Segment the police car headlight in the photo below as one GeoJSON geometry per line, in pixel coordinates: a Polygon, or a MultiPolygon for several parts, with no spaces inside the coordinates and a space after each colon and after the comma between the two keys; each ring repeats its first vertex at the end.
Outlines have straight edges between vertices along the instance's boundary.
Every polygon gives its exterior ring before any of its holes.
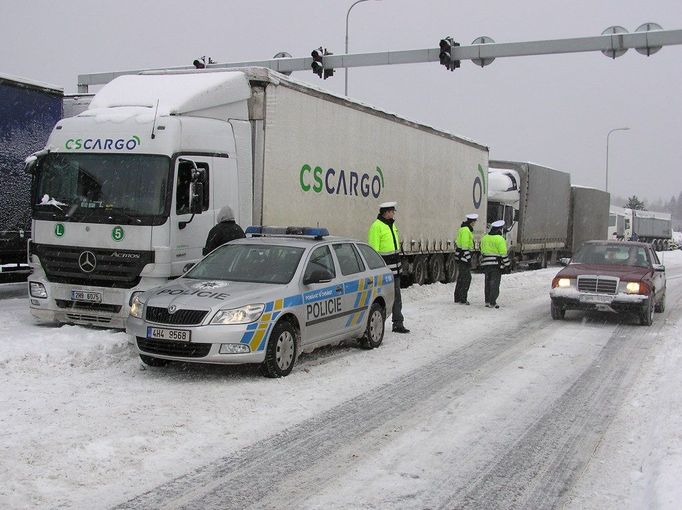
{"type": "Polygon", "coordinates": [[[140,293],[132,295],[131,301],[130,312],[129,311],[130,316],[137,318],[142,318],[143,314],[144,303],[140,300],[140,293]]]}
{"type": "Polygon", "coordinates": [[[211,324],[244,324],[253,322],[259,319],[263,312],[265,305],[263,304],[253,304],[238,308],[227,310],[219,310],[214,316],[211,321],[211,324]]]}

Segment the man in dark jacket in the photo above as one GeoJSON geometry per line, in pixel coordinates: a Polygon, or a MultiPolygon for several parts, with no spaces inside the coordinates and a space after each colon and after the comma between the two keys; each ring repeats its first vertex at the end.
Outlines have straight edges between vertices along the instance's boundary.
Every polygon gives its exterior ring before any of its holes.
{"type": "Polygon", "coordinates": [[[234,214],[232,210],[229,206],[224,206],[219,212],[217,216],[217,223],[209,232],[205,246],[203,250],[203,255],[206,255],[219,246],[235,239],[246,237],[240,225],[236,224],[234,214]]]}

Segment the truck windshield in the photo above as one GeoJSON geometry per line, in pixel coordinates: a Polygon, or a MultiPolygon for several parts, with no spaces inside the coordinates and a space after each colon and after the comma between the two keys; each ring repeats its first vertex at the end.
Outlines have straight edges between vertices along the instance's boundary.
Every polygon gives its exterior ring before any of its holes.
{"type": "Polygon", "coordinates": [[[170,172],[170,160],[167,156],[151,155],[51,153],[41,159],[36,169],[33,198],[33,217],[39,219],[97,222],[101,223],[154,224],[164,223],[166,214],[168,185],[170,172]]]}

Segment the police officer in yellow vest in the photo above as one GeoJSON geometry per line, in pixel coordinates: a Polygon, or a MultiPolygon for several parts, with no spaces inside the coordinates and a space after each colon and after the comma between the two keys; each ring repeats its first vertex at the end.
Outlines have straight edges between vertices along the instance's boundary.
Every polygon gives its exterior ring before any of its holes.
{"type": "Polygon", "coordinates": [[[473,232],[474,226],[478,218],[478,213],[467,214],[465,221],[462,223],[457,235],[455,257],[457,261],[458,270],[453,302],[469,305],[468,298],[468,292],[471,281],[471,264],[472,252],[474,248],[474,241],[473,232]]]}
{"type": "Polygon", "coordinates": [[[484,271],[485,279],[485,306],[491,308],[498,308],[497,299],[498,298],[502,271],[506,272],[510,267],[510,261],[507,255],[507,248],[505,239],[502,234],[505,223],[502,219],[492,223],[489,233],[483,236],[480,243],[481,257],[480,265],[484,271]]]}
{"type": "Polygon", "coordinates": [[[368,244],[381,255],[388,267],[392,270],[394,278],[395,298],[392,311],[393,332],[402,333],[409,333],[409,330],[405,328],[403,324],[404,318],[401,311],[402,307],[400,288],[400,259],[399,254],[400,246],[400,242],[398,230],[394,220],[396,210],[397,202],[386,202],[379,205],[381,206],[376,220],[371,225],[368,232],[368,244]]]}

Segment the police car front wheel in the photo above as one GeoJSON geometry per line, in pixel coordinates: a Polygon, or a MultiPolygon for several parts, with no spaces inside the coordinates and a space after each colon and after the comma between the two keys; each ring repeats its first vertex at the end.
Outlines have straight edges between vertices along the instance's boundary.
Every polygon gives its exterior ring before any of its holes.
{"type": "Polygon", "coordinates": [[[367,349],[371,349],[379,347],[383,341],[385,320],[385,308],[378,302],[374,302],[370,309],[365,332],[360,342],[361,346],[367,349]]]}
{"type": "Polygon", "coordinates": [[[261,367],[263,374],[268,377],[276,378],[286,376],[292,371],[296,357],[296,332],[294,327],[287,321],[281,321],[274,326],[268,342],[265,359],[261,367]]]}

